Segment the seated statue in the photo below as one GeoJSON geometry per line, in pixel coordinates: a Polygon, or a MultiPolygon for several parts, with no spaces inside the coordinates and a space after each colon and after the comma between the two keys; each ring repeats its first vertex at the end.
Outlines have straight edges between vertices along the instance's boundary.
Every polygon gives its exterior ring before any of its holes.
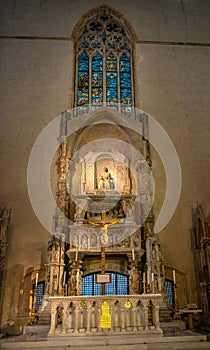
{"type": "Polygon", "coordinates": [[[115,188],[114,181],[113,177],[111,175],[108,170],[109,169],[105,167],[103,172],[100,176],[98,184],[98,190],[111,190],[115,188]]]}

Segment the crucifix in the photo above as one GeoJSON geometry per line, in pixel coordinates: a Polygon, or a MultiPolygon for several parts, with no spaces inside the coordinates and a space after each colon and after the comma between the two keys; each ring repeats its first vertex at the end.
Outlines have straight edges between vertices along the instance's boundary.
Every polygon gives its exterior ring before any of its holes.
{"type": "MultiPolygon", "coordinates": [[[[108,227],[116,224],[120,222],[123,222],[123,219],[119,219],[115,218],[110,219],[106,217],[106,212],[104,211],[102,211],[101,220],[85,220],[84,223],[87,223],[101,228],[102,235],[101,244],[101,274],[104,275],[105,275],[105,249],[108,244],[108,227]]],[[[105,283],[107,282],[102,282],[101,285],[101,294],[104,295],[105,295],[105,283]]]]}

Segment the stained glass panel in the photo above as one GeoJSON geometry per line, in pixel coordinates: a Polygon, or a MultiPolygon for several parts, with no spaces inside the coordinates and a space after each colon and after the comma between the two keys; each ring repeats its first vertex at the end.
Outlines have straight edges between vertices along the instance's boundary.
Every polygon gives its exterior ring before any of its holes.
{"type": "Polygon", "coordinates": [[[102,70],[103,68],[102,59],[98,52],[97,54],[93,56],[92,61],[92,77],[91,81],[92,87],[92,103],[95,104],[102,104],[103,100],[103,74],[102,70]]]}
{"type": "Polygon", "coordinates": [[[103,66],[102,65],[102,59],[100,55],[99,54],[98,52],[94,57],[93,55],[92,62],[92,72],[97,71],[102,71],[103,66]]]}
{"type": "Polygon", "coordinates": [[[124,275],[120,274],[117,274],[117,294],[120,295],[127,295],[128,293],[128,277],[124,275]]]}
{"type": "Polygon", "coordinates": [[[103,80],[103,76],[101,71],[99,72],[93,71],[92,74],[92,86],[97,87],[102,87],[103,80]]]}
{"type": "Polygon", "coordinates": [[[117,294],[116,285],[116,274],[112,273],[111,276],[111,283],[107,283],[105,287],[105,294],[108,295],[113,295],[117,294]]]}
{"type": "Polygon", "coordinates": [[[126,73],[124,72],[120,74],[120,78],[121,86],[122,89],[127,88],[131,88],[131,80],[130,73],[126,73]]]}
{"type": "Polygon", "coordinates": [[[40,306],[41,306],[43,294],[44,294],[44,282],[40,282],[37,284],[36,299],[36,309],[37,311],[40,306]]]}
{"type": "Polygon", "coordinates": [[[78,82],[77,101],[77,105],[80,106],[88,103],[88,99],[89,87],[88,89],[89,83],[89,59],[87,55],[83,52],[79,57],[78,62],[78,82]]]}
{"type": "Polygon", "coordinates": [[[119,32],[121,27],[120,27],[119,23],[115,21],[111,21],[109,24],[108,22],[107,29],[109,32],[119,32]]]}
{"type": "Polygon", "coordinates": [[[94,295],[93,292],[93,275],[87,275],[89,276],[85,276],[82,280],[82,294],[83,296],[94,295]]]}
{"type": "Polygon", "coordinates": [[[131,69],[130,64],[130,58],[125,54],[123,54],[120,59],[120,72],[130,72],[131,69]]]}
{"type": "Polygon", "coordinates": [[[95,21],[93,23],[92,21],[89,25],[89,27],[90,31],[95,32],[100,31],[102,28],[102,26],[99,22],[95,21]]]}
{"type": "MultiPolygon", "coordinates": [[[[124,275],[116,273],[111,273],[111,283],[106,283],[105,292],[106,295],[127,295],[128,293],[128,277],[124,275]]],[[[94,273],[83,277],[82,282],[82,294],[83,296],[94,295],[101,295],[101,283],[96,283],[96,277],[97,273],[94,273]]]]}
{"type": "Polygon", "coordinates": [[[94,274],[94,295],[101,295],[101,284],[97,283],[96,282],[96,274],[94,274]]]}
{"type": "Polygon", "coordinates": [[[174,285],[173,281],[167,280],[166,278],[165,282],[165,286],[166,292],[168,299],[169,304],[173,306],[174,304],[174,285]]]}
{"type": "Polygon", "coordinates": [[[131,72],[130,57],[129,57],[125,54],[123,54],[120,59],[120,84],[121,104],[124,105],[131,105],[132,103],[132,99],[131,80],[131,72]]]}
{"type": "Polygon", "coordinates": [[[111,54],[107,57],[106,64],[106,97],[107,103],[117,103],[118,101],[118,95],[117,76],[117,61],[116,57],[112,54],[111,54]]]}

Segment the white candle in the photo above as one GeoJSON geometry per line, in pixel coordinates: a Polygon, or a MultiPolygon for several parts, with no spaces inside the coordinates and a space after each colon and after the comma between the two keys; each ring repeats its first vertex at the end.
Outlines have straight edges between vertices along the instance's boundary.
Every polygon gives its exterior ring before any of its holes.
{"type": "Polygon", "coordinates": [[[132,248],[132,256],[133,262],[135,259],[135,257],[134,248],[132,248]]]}
{"type": "Polygon", "coordinates": [[[78,258],[78,248],[76,248],[76,255],[75,259],[77,262],[78,258]]]}
{"type": "Polygon", "coordinates": [[[143,272],[143,282],[145,282],[145,272],[143,272]]]}
{"type": "Polygon", "coordinates": [[[175,285],[176,283],[176,277],[175,270],[173,270],[173,279],[175,285]]]}
{"type": "Polygon", "coordinates": [[[64,271],[63,280],[63,289],[65,287],[65,283],[66,275],[66,271],[64,271]]]}
{"type": "Polygon", "coordinates": [[[36,272],[36,276],[35,287],[36,289],[38,282],[38,278],[39,274],[40,273],[36,272]]]}
{"type": "Polygon", "coordinates": [[[154,273],[152,273],[152,282],[154,282],[154,273]]]}
{"type": "Polygon", "coordinates": [[[147,284],[150,285],[150,274],[148,270],[147,275],[147,284]]]}

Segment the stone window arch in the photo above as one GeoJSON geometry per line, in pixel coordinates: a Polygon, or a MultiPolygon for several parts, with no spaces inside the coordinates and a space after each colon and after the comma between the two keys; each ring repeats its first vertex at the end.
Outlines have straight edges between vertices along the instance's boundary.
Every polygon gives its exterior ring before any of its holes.
{"type": "Polygon", "coordinates": [[[126,113],[130,112],[134,103],[133,74],[133,41],[134,35],[121,14],[107,6],[101,6],[80,21],[73,33],[75,44],[76,69],[75,80],[75,106],[78,110],[84,110],[89,112],[89,109],[94,110],[103,106],[107,106],[119,111],[126,113]]]}

